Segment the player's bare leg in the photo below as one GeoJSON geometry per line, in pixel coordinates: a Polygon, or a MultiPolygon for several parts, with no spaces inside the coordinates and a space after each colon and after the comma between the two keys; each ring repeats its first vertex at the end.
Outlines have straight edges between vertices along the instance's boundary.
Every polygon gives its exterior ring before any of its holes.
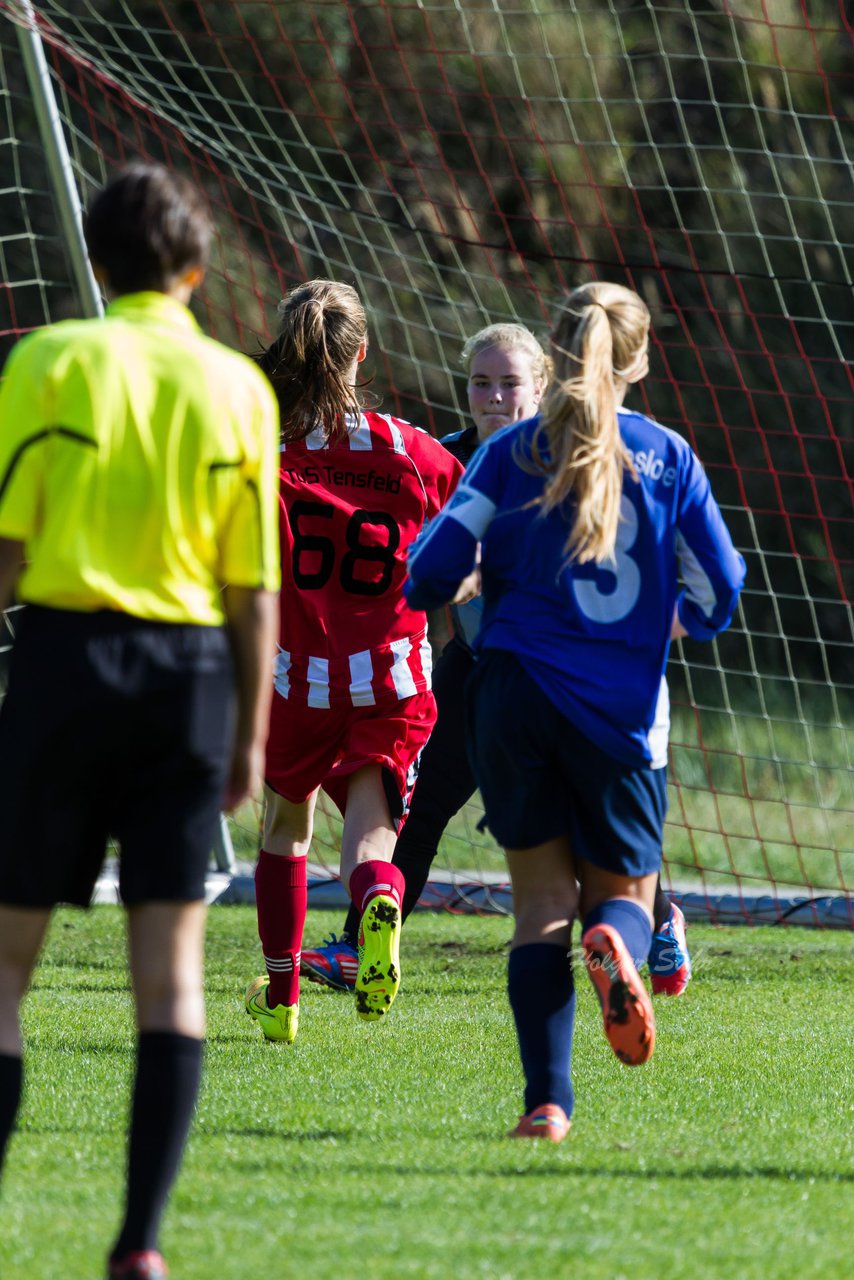
{"type": "MultiPolygon", "coordinates": [[[[378,789],[376,768],[358,771],[365,776],[358,779],[347,803],[347,813],[351,822],[346,821],[342,843],[341,876],[343,884],[349,884],[349,877],[361,861],[389,860],[388,842],[389,814],[381,781],[378,789]]],[[[331,934],[323,945],[303,952],[302,969],[312,980],[339,990],[353,992],[358,968],[357,941],[361,914],[351,901],[342,937],[331,934]]],[[[400,840],[393,840],[393,857],[396,866],[400,840]]],[[[402,905],[402,922],[407,916],[405,900],[402,905]]],[[[411,811],[404,833],[414,818],[411,811]]]]}
{"type": "Polygon", "coordinates": [[[397,831],[392,819],[379,765],[367,765],[353,773],[349,781],[341,844],[341,879],[347,885],[353,872],[359,864],[371,860],[391,862],[397,838],[397,831]]]}
{"type": "Polygon", "coordinates": [[[21,1047],[19,1008],[25,994],[43,942],[51,914],[50,910],[0,906],[0,1054],[20,1057],[21,1047]]]}
{"type": "Polygon", "coordinates": [[[274,855],[295,858],[307,858],[311,843],[319,787],[304,801],[295,803],[278,794],[265,784],[264,789],[265,806],[263,835],[264,849],[274,855]]]}
{"type": "Polygon", "coordinates": [[[547,943],[569,949],[571,926],[578,909],[578,890],[574,863],[568,840],[563,836],[530,849],[505,851],[512,886],[515,927],[512,947],[535,943],[547,943]]]}
{"type": "Polygon", "coordinates": [[[355,772],[349,782],[342,840],[341,873],[360,916],[358,936],[358,968],[355,985],[356,1010],[361,1018],[371,1021],[384,1017],[394,1000],[400,985],[399,943],[404,882],[401,873],[391,862],[396,841],[396,829],[391,817],[379,765],[367,765],[355,772]]]}
{"type": "Polygon", "coordinates": [[[139,1031],[171,1031],[201,1040],[206,1032],[203,993],[203,955],[206,908],[204,901],[186,903],[148,903],[130,908],[128,913],[129,958],[139,1031]]]}
{"type": "Polygon", "coordinates": [[[625,898],[638,903],[648,916],[652,926],[657,873],[639,877],[629,877],[620,875],[601,868],[587,861],[579,860],[579,873],[581,880],[581,912],[584,917],[608,898],[625,898]]]}
{"type": "Polygon", "coordinates": [[[0,1170],[9,1136],[13,1128],[20,1103],[23,1079],[22,1051],[19,1010],[39,954],[51,914],[49,910],[1,906],[0,911],[0,1170]]]}

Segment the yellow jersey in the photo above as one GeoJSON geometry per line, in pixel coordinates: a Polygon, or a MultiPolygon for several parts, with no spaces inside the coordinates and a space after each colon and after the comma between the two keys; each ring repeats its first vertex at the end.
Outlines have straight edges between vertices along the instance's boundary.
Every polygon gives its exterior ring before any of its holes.
{"type": "Polygon", "coordinates": [[[0,396],[0,536],[24,542],[27,561],[17,588],[21,601],[77,611],[109,609],[160,621],[218,626],[224,619],[220,593],[223,584],[277,590],[280,577],[278,538],[278,408],[268,382],[252,361],[202,334],[188,308],[165,294],[151,292],[126,295],[111,303],[103,319],[62,321],[21,339],[8,360],[0,396]]]}

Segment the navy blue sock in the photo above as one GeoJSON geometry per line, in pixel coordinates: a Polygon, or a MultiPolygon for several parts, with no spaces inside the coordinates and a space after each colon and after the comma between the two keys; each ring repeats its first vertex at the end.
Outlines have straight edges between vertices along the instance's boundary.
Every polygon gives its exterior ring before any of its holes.
{"type": "Polygon", "coordinates": [[[638,969],[646,962],[652,939],[652,927],[647,913],[638,903],[625,899],[607,899],[591,910],[585,917],[583,923],[583,933],[593,925],[606,924],[615,929],[620,935],[638,969]]]}
{"type": "Polygon", "coordinates": [[[0,1168],[2,1168],[3,1158],[8,1140],[13,1129],[21,1098],[23,1074],[22,1060],[20,1056],[0,1054],[0,1168]]]}
{"type": "Polygon", "coordinates": [[[551,944],[533,943],[514,948],[510,953],[508,965],[508,995],[516,1026],[522,1066],[526,1082],[524,1107],[526,1113],[546,1103],[557,1103],[570,1117],[573,1107],[573,1091],[571,1081],[571,1058],[575,1011],[575,993],[571,960],[565,947],[551,944]]]}

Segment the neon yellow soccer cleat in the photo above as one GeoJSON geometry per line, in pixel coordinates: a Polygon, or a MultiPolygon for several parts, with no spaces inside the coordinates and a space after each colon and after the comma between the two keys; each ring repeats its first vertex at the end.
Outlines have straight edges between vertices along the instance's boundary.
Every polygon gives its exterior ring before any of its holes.
{"type": "Polygon", "coordinates": [[[271,1010],[267,1005],[266,993],[270,978],[265,975],[255,978],[247,987],[245,995],[245,1004],[247,1012],[258,1022],[266,1039],[271,1041],[290,1044],[295,1040],[299,1022],[299,1004],[290,1006],[278,1005],[271,1010]]]}
{"type": "Polygon", "coordinates": [[[401,911],[395,900],[387,895],[379,894],[370,901],[361,918],[358,936],[358,969],[355,982],[355,998],[357,1014],[365,1020],[377,1020],[386,1014],[396,996],[400,983],[399,944],[401,928],[401,911]]]}

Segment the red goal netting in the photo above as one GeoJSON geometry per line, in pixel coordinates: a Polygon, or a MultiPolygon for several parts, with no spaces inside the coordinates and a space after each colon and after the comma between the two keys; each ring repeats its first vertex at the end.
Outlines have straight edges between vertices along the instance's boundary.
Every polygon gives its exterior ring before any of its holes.
{"type": "MultiPolygon", "coordinates": [[[[517,0],[320,2],[67,0],[34,6],[75,177],[83,199],[120,164],[142,155],[188,171],[205,189],[215,210],[219,238],[199,317],[214,336],[250,352],[269,337],[277,299],[294,281],[323,274],[355,282],[369,307],[374,387],[392,410],[437,433],[457,428],[466,415],[458,355],[465,337],[485,323],[514,317],[545,337],[552,305],[564,289],[590,278],[612,278],[639,290],[654,312],[652,367],[640,407],[687,437],[704,463],[749,570],[733,628],[711,645],[676,645],[669,670],[674,708],[665,870],[671,889],[727,918],[819,919],[851,925],[854,878],[854,635],[851,606],[853,508],[850,461],[854,422],[852,267],[852,29],[842,0],[722,0],[673,6],[658,0],[517,0]]],[[[0,254],[3,270],[2,341],[79,310],[16,37],[27,5],[0,0],[0,100],[7,116],[0,147],[0,254]]],[[[474,901],[488,901],[503,880],[501,854],[478,830],[475,805],[447,833],[436,869],[474,901]]],[[[317,861],[335,866],[336,822],[331,815],[317,836],[317,861]]],[[[254,814],[244,814],[231,832],[239,855],[255,849],[254,814]]]]}

